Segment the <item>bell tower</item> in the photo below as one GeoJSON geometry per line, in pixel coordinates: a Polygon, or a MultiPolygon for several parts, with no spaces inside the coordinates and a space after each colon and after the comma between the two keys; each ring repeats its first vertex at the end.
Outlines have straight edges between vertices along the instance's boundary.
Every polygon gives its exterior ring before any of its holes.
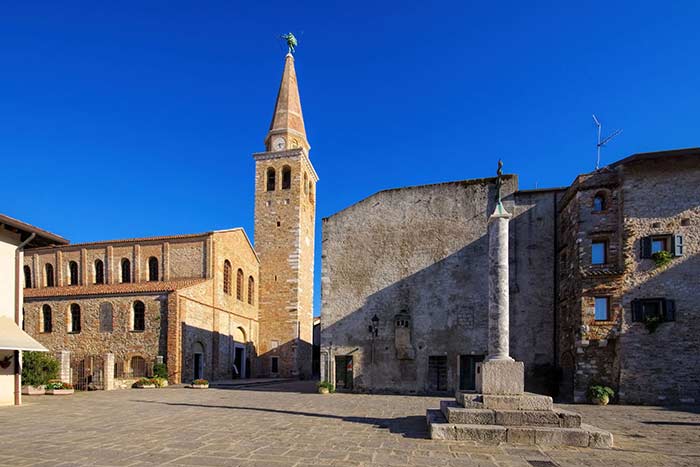
{"type": "Polygon", "coordinates": [[[297,377],[312,377],[313,289],[315,205],[316,182],[318,178],[309,158],[310,147],[306,135],[297,82],[293,55],[289,52],[285,58],[285,64],[270,127],[265,140],[265,152],[253,154],[256,166],[255,193],[255,219],[254,242],[260,262],[259,315],[259,373],[264,376],[297,377]]]}

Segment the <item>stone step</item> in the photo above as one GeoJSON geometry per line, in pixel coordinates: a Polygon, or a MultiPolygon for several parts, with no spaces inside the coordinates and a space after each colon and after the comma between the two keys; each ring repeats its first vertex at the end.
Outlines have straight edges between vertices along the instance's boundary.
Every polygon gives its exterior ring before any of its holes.
{"type": "Polygon", "coordinates": [[[537,394],[527,393],[520,395],[497,395],[481,394],[466,392],[457,392],[456,399],[459,404],[466,408],[473,408],[499,410],[536,410],[549,411],[553,410],[553,401],[551,397],[537,394]]]}
{"type": "Polygon", "coordinates": [[[611,448],[613,444],[612,434],[583,423],[580,428],[571,428],[536,426],[515,426],[448,423],[446,419],[440,410],[428,410],[426,416],[431,439],[450,440],[467,440],[476,441],[486,444],[499,444],[503,443],[548,446],[567,446],[601,448],[611,448]]]}
{"type": "Polygon", "coordinates": [[[512,426],[548,426],[568,428],[579,428],[581,423],[581,415],[560,409],[555,409],[551,411],[531,410],[494,410],[479,408],[464,408],[454,401],[441,401],[440,410],[448,423],[461,424],[503,425],[512,426]]]}

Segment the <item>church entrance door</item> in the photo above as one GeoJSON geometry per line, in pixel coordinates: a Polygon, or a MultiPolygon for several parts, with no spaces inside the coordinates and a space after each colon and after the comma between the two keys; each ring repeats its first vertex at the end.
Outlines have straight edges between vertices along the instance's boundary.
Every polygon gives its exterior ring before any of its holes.
{"type": "Polygon", "coordinates": [[[335,365],[336,369],[335,374],[335,387],[339,390],[353,390],[353,356],[335,356],[335,365]]]}

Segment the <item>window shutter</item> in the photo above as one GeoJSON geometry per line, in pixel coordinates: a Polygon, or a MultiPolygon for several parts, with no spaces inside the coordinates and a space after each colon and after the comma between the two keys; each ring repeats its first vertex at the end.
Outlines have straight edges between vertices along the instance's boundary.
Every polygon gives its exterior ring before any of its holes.
{"type": "Polygon", "coordinates": [[[674,256],[679,257],[679,256],[683,256],[684,245],[683,244],[683,236],[681,235],[673,235],[672,238],[672,249],[674,256]]]}
{"type": "Polygon", "coordinates": [[[652,254],[651,252],[652,248],[652,241],[651,237],[643,237],[640,241],[641,252],[640,257],[643,258],[651,258],[652,254]]]}
{"type": "Polygon", "coordinates": [[[632,315],[632,322],[639,322],[643,321],[642,310],[641,302],[637,300],[633,300],[631,303],[632,315]]]}
{"type": "Polygon", "coordinates": [[[667,299],[666,301],[665,299],[664,316],[664,320],[667,321],[675,321],[675,302],[676,301],[667,299]]]}

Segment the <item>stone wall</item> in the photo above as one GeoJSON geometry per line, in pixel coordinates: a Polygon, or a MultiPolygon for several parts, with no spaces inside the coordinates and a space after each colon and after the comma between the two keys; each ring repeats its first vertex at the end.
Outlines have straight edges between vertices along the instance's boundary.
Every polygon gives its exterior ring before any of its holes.
{"type": "MultiPolygon", "coordinates": [[[[333,378],[333,364],[335,356],[352,355],[355,390],[413,393],[434,392],[436,388],[429,369],[429,357],[445,357],[447,362],[447,391],[459,388],[459,355],[485,355],[487,351],[487,282],[485,272],[488,267],[486,222],[494,207],[494,179],[480,179],[383,191],[323,220],[321,351],[330,354],[330,363],[322,361],[322,378],[333,378]],[[379,318],[378,335],[374,339],[368,329],[374,314],[379,318]]],[[[517,188],[517,178],[506,176],[503,189],[506,209],[514,213],[511,230],[511,325],[512,355],[525,361],[529,371],[537,365],[552,364],[553,337],[551,331],[553,313],[554,281],[549,263],[554,255],[553,193],[526,193],[513,195],[517,188]],[[518,258],[513,251],[528,252],[518,258]]]]}

